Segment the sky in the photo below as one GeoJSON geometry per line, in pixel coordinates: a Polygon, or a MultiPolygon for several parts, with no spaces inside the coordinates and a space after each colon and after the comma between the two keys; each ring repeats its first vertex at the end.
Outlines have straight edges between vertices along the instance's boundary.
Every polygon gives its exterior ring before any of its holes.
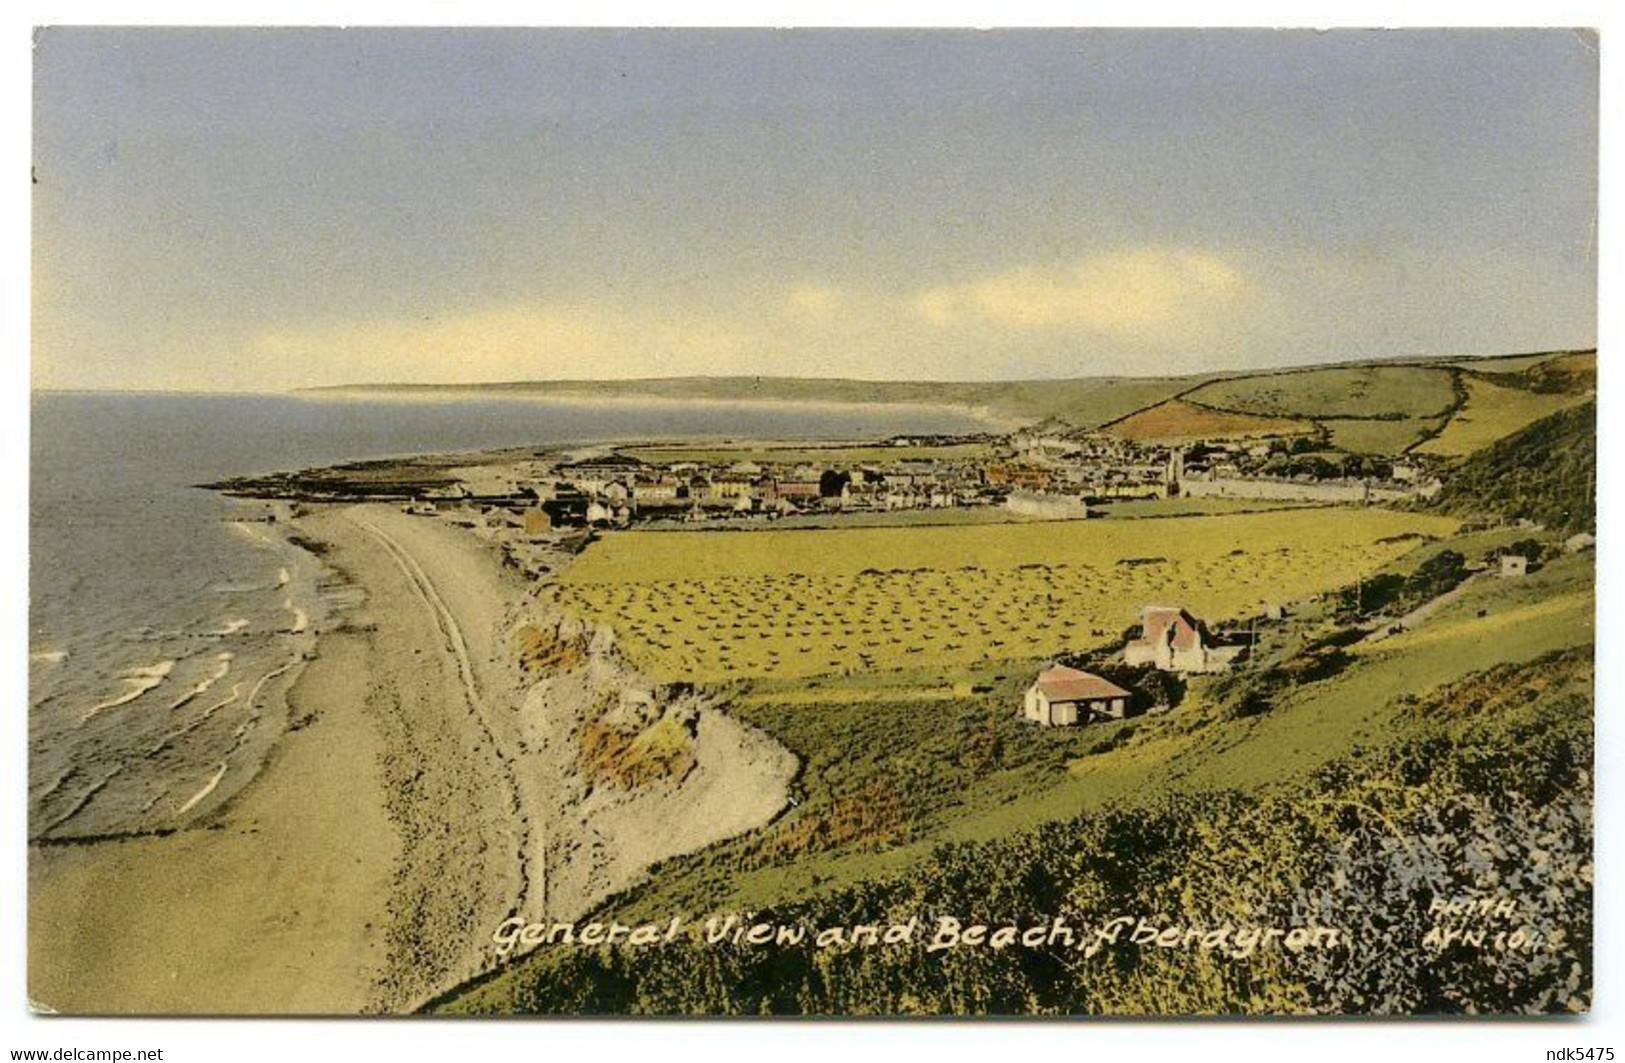
{"type": "Polygon", "coordinates": [[[1597,40],[1568,30],[1250,31],[749,31],[100,29],[61,27],[40,31],[35,42],[32,379],[35,388],[259,391],[362,382],[465,382],[706,374],[964,380],[1167,374],[1388,357],[1483,355],[1595,345],[1597,40]]]}

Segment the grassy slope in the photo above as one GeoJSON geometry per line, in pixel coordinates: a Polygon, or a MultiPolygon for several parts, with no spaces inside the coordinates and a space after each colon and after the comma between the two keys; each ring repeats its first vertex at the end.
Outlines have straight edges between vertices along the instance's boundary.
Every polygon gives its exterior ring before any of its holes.
{"type": "Polygon", "coordinates": [[[1440,416],[1454,405],[1455,395],[1449,370],[1405,365],[1373,365],[1286,372],[1252,376],[1215,382],[1189,393],[1190,400],[1215,408],[1276,417],[1340,418],[1419,418],[1440,416]]]}
{"type": "MultiPolygon", "coordinates": [[[[598,380],[521,381],[472,384],[364,384],[302,389],[302,393],[317,397],[366,397],[370,396],[637,399],[738,402],[769,401],[863,404],[888,403],[956,407],[983,412],[1001,420],[1030,424],[1052,417],[1079,428],[1099,427],[1179,397],[1215,409],[1291,418],[1409,419],[1418,433],[1453,406],[1449,379],[1453,371],[1515,375],[1561,366],[1594,372],[1595,351],[1539,353],[1456,360],[1385,361],[1293,368],[1257,373],[1217,372],[1175,377],[1092,377],[1046,380],[967,382],[886,381],[773,377],[687,377],[598,380]]],[[[1350,449],[1389,449],[1400,432],[1394,428],[1379,439],[1366,439],[1349,429],[1350,449]]]]}
{"type": "Polygon", "coordinates": [[[1441,430],[1449,422],[1449,418],[1429,417],[1425,418],[1405,418],[1390,420],[1340,419],[1323,422],[1328,432],[1328,442],[1335,448],[1352,454],[1397,455],[1441,430]]]}
{"type": "Polygon", "coordinates": [[[716,463],[753,462],[759,464],[883,464],[905,461],[965,461],[986,459],[996,452],[991,444],[973,442],[942,445],[894,446],[812,445],[804,443],[767,445],[756,443],[726,446],[651,445],[620,447],[619,451],[648,462],[661,464],[685,462],[716,463]]]}
{"type": "Polygon", "coordinates": [[[1450,364],[1455,367],[1481,373],[1499,374],[1508,373],[1521,373],[1543,363],[1578,352],[1544,352],[1531,354],[1503,356],[1461,360],[1450,364]]]}
{"type": "Polygon", "coordinates": [[[1595,480],[1596,474],[1595,401],[1568,408],[1532,424],[1479,451],[1454,470],[1446,487],[1432,502],[1439,511],[1464,515],[1493,514],[1511,519],[1528,518],[1550,527],[1570,531],[1590,530],[1595,524],[1595,480]]]}
{"type": "Polygon", "coordinates": [[[1243,439],[1302,434],[1313,431],[1314,425],[1306,421],[1214,409],[1175,399],[1141,411],[1111,424],[1107,429],[1111,434],[1139,442],[1209,439],[1243,439]]]}
{"type": "Polygon", "coordinates": [[[541,381],[461,385],[363,385],[308,390],[313,395],[359,396],[613,398],[740,402],[777,401],[859,404],[888,403],[956,407],[981,412],[1001,421],[1028,424],[1054,418],[1078,428],[1098,428],[1178,398],[1212,409],[1272,417],[1323,421],[1336,445],[1356,453],[1397,453],[1433,432],[1457,401],[1451,374],[1460,369],[1514,375],[1595,358],[1593,352],[1559,352],[1450,362],[1399,363],[1381,362],[1282,370],[1253,374],[1213,373],[1179,377],[1110,377],[998,382],[927,382],[758,377],[693,377],[598,381],[541,381]]]}
{"type": "Polygon", "coordinates": [[[1559,392],[1535,392],[1524,388],[1505,386],[1483,377],[1470,376],[1464,381],[1469,395],[1466,404],[1438,435],[1415,447],[1417,453],[1456,457],[1471,454],[1556,412],[1585,401],[1585,395],[1559,392]]]}
{"type": "Polygon", "coordinates": [[[771,904],[759,918],[814,927],[950,914],[995,925],[1046,926],[1054,915],[1089,926],[1123,912],[1191,926],[1298,924],[1319,914],[1348,934],[1348,948],[1329,955],[1257,954],[1242,964],[1151,948],[1106,951],[1085,963],[1074,949],[928,952],[922,947],[797,950],[674,946],[636,955],[551,949],[451,1002],[453,1011],[860,1014],[1082,1013],[1086,1014],[1584,1012],[1590,999],[1592,697],[1589,647],[1497,667],[1403,701],[1387,746],[1352,748],[1309,772],[1246,791],[1160,792],[1154,800],[1081,814],[987,841],[947,843],[898,873],[771,904]],[[1437,923],[1427,912],[1432,899],[1516,896],[1518,921],[1543,939],[1533,955],[1473,947],[1435,951],[1420,943],[1437,923]]]}
{"type": "Polygon", "coordinates": [[[385,394],[565,398],[637,398],[698,401],[759,402],[763,401],[856,404],[893,403],[958,407],[985,411],[997,418],[1029,423],[1055,417],[1078,427],[1093,427],[1155,404],[1215,376],[1164,378],[1109,377],[1007,382],[914,382],[758,377],[691,377],[604,381],[545,381],[474,385],[392,385],[318,389],[313,393],[347,395],[385,394]]]}

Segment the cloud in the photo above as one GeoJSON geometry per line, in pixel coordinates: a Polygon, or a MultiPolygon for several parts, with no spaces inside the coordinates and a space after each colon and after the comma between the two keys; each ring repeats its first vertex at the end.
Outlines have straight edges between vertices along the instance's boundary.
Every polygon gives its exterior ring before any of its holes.
{"type": "Polygon", "coordinates": [[[739,364],[748,359],[751,343],[730,323],[710,316],[668,316],[623,312],[596,306],[580,305],[539,308],[498,308],[416,319],[384,318],[323,327],[284,329],[261,334],[250,345],[250,359],[275,366],[293,387],[307,384],[407,380],[434,383],[678,375],[704,371],[705,366],[739,364]]]}
{"type": "Polygon", "coordinates": [[[1066,267],[1019,267],[966,283],[932,287],[918,294],[912,305],[917,318],[937,327],[978,324],[1027,330],[1079,329],[1105,333],[1134,333],[1186,324],[1197,315],[1234,302],[1250,288],[1240,270],[1220,256],[1201,250],[1148,248],[1110,252],[1082,259],[1066,267]]]}
{"type": "Polygon", "coordinates": [[[437,383],[652,376],[753,374],[960,379],[1000,375],[1074,375],[1091,369],[1129,371],[1237,323],[1248,286],[1239,269],[1215,254],[1190,250],[1139,250],[1098,254],[1063,268],[1020,267],[962,283],[909,292],[822,281],[761,286],[707,301],[590,302],[498,306],[422,317],[382,316],[318,325],[289,325],[259,333],[237,348],[235,363],[212,366],[215,373],[273,388],[382,381],[437,383]]]}
{"type": "Polygon", "coordinates": [[[785,295],[785,309],[795,317],[822,318],[841,310],[846,301],[841,291],[828,285],[809,284],[792,287],[785,295]]]}

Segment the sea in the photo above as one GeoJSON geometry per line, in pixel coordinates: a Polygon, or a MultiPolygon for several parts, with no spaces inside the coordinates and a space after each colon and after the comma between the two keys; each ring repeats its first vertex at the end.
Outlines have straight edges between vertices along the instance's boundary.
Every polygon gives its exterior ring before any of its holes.
{"type": "Polygon", "coordinates": [[[31,402],[29,743],[28,813],[30,839],[48,844],[176,830],[195,823],[250,782],[288,725],[278,694],[313,648],[316,633],[357,594],[313,556],[255,517],[264,512],[197,486],[220,479],[391,456],[650,439],[863,439],[901,434],[974,433],[989,427],[969,414],[926,407],[486,399],[407,401],[271,395],[199,395],[36,392],[31,402]]]}

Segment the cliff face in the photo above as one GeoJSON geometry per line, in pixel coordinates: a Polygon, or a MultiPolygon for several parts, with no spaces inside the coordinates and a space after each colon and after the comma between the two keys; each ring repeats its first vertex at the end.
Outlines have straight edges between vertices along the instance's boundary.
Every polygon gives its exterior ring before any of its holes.
{"type": "Polygon", "coordinates": [[[707,695],[680,685],[658,686],[623,660],[609,629],[588,627],[561,616],[538,617],[533,613],[519,625],[529,644],[562,649],[524,692],[517,711],[522,740],[519,773],[552,781],[544,815],[551,828],[545,854],[545,894],[528,917],[570,921],[579,918],[604,899],[634,884],[657,862],[698,849],[766,824],[786,806],[797,765],[795,757],[765,734],[738,721],[712,705],[707,695]]]}

